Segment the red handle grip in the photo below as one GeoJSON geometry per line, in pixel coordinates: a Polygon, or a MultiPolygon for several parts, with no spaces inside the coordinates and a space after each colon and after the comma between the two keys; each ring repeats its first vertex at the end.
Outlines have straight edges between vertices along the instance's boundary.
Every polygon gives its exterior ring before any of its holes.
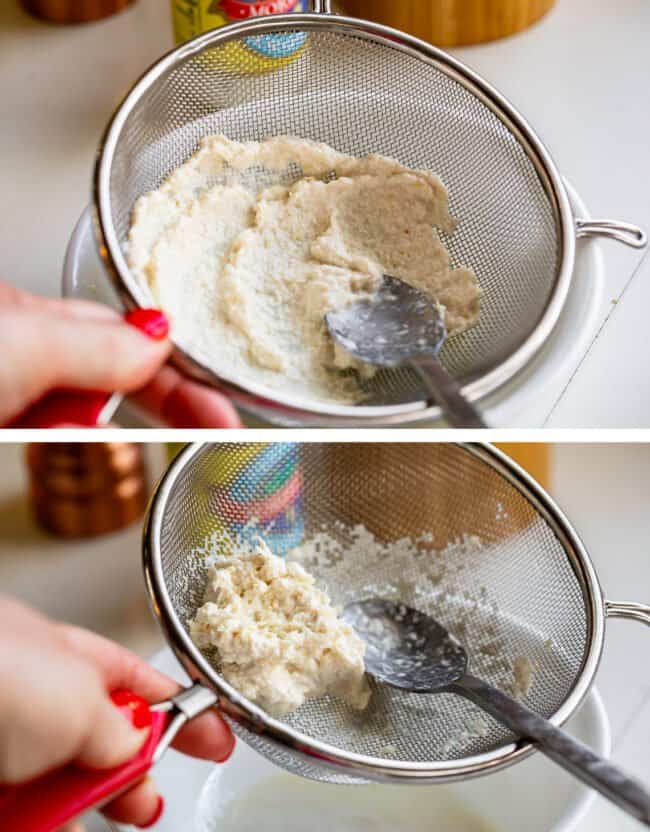
{"type": "Polygon", "coordinates": [[[66,390],[57,390],[46,395],[22,414],[8,426],[14,428],[54,428],[63,425],[75,425],[85,427],[96,427],[101,413],[112,394],[102,392],[66,390]]]}
{"type": "Polygon", "coordinates": [[[120,766],[103,771],[83,769],[73,764],[16,787],[0,788],[0,829],[15,832],[53,832],[88,810],[102,806],[139,781],[151,767],[158,744],[169,723],[169,714],[150,710],[147,701],[128,691],[118,691],[111,696],[115,704],[136,727],[151,724],[150,734],[135,758],[120,766]]]}

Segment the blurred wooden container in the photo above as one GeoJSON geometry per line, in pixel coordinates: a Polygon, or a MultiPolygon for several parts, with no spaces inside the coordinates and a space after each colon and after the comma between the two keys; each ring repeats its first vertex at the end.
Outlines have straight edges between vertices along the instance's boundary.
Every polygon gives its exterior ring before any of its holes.
{"type": "Polygon", "coordinates": [[[144,458],[140,446],[128,443],[33,443],[28,445],[26,455],[30,478],[30,493],[34,513],[40,525],[55,535],[70,538],[90,537],[107,533],[125,527],[141,517],[145,509],[148,495],[144,458]]]}
{"type": "Polygon", "coordinates": [[[107,17],[124,9],[136,0],[21,0],[22,4],[27,11],[37,17],[56,23],[81,23],[95,21],[107,17]]]}
{"type": "MultiPolygon", "coordinates": [[[[472,455],[452,443],[364,443],[342,446],[333,443],[324,448],[318,468],[321,477],[305,477],[304,495],[307,517],[311,516],[311,505],[327,505],[332,516],[349,528],[361,524],[382,541],[394,541],[407,537],[414,539],[425,533],[433,533],[433,548],[439,549],[467,535],[476,535],[486,544],[504,540],[529,527],[538,517],[530,503],[499,475],[487,466],[478,463],[472,455]]],[[[528,457],[529,472],[535,477],[545,473],[535,453],[528,457]]],[[[518,447],[518,461],[523,464],[522,447],[518,447]]],[[[308,532],[320,531],[318,516],[316,527],[308,532]]]]}
{"type": "Polygon", "coordinates": [[[526,28],[536,22],[554,6],[556,0],[342,0],[342,4],[348,14],[382,23],[404,31],[436,45],[448,47],[486,42],[511,35],[526,28]]]}

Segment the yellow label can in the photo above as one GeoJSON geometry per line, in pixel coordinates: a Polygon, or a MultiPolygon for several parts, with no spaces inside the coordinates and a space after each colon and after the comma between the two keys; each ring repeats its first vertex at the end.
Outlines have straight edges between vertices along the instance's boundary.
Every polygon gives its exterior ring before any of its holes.
{"type": "MultiPolygon", "coordinates": [[[[171,0],[171,5],[174,33],[177,44],[183,43],[199,34],[234,22],[260,16],[303,12],[309,0],[171,0]]],[[[245,38],[239,43],[230,43],[224,47],[224,57],[230,65],[236,64],[240,71],[264,71],[283,66],[295,59],[302,50],[307,38],[306,33],[295,32],[260,35],[245,38]]]]}

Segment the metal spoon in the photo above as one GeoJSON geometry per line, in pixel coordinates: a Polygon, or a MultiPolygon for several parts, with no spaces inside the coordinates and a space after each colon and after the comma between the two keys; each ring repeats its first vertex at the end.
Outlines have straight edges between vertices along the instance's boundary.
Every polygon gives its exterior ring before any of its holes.
{"type": "Polygon", "coordinates": [[[482,428],[487,427],[478,411],[463,395],[458,384],[445,370],[438,358],[447,336],[444,318],[439,307],[421,292],[398,278],[385,275],[377,293],[369,300],[365,300],[337,312],[329,312],[325,317],[331,336],[357,359],[372,365],[387,367],[410,366],[417,372],[436,402],[442,407],[449,422],[455,427],[482,428]]]}
{"type": "Polygon", "coordinates": [[[405,605],[382,599],[371,599],[346,605],[342,617],[366,643],[365,670],[378,680],[397,688],[417,693],[451,692],[465,697],[483,709],[517,735],[533,743],[547,756],[591,787],[595,789],[646,825],[650,827],[650,793],[640,784],[564,732],[517,701],[468,672],[468,656],[462,644],[434,619],[405,605]]]}

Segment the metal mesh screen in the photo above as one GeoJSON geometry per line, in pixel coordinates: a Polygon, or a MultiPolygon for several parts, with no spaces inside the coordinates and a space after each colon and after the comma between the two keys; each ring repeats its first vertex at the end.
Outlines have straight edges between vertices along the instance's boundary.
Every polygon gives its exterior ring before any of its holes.
{"type": "MultiPolygon", "coordinates": [[[[393,543],[379,559],[357,547],[353,556],[308,567],[338,605],[376,595],[395,598],[432,614],[467,646],[472,673],[512,693],[514,662],[523,656],[533,668],[532,685],[524,701],[538,713],[550,718],[566,699],[579,675],[588,645],[589,621],[583,583],[558,537],[526,497],[485,461],[463,447],[437,444],[221,444],[202,448],[181,471],[170,492],[159,532],[162,574],[173,607],[184,625],[202,603],[206,572],[206,540],[213,531],[234,533],[263,510],[271,483],[279,484],[289,471],[299,484],[291,512],[283,514],[282,529],[260,522],[259,530],[276,554],[325,532],[345,549],[353,544],[353,527],[361,523],[377,540],[393,543]],[[403,538],[420,539],[416,557],[404,557],[403,538]]],[[[359,714],[334,698],[311,701],[285,719],[286,724],[309,737],[370,758],[417,762],[458,760],[503,746],[513,739],[504,728],[463,698],[450,694],[416,695],[374,683],[369,709],[359,714]]],[[[238,727],[245,740],[279,764],[310,777],[349,782],[351,778],[334,774],[330,769],[307,765],[294,754],[238,727]]],[[[216,674],[219,666],[210,655],[216,674]]]]}
{"type": "MultiPolygon", "coordinates": [[[[452,213],[461,220],[456,234],[444,239],[455,265],[473,266],[483,291],[480,322],[469,331],[450,340],[442,358],[451,373],[466,380],[476,380],[499,365],[525,341],[541,318],[554,291],[563,253],[554,200],[524,145],[504,122],[469,88],[425,56],[403,49],[393,40],[364,32],[363,28],[333,20],[305,22],[293,35],[302,45],[293,61],[275,70],[263,72],[245,37],[232,38],[173,65],[133,104],[117,141],[110,172],[110,219],[122,247],[126,244],[131,212],[137,197],[155,188],[196,150],[200,137],[220,132],[235,140],[259,140],[273,135],[290,134],[328,143],[343,153],[361,156],[372,152],[392,156],[405,165],[437,172],[450,190],[452,213]]],[[[383,371],[368,385],[369,405],[389,405],[427,399],[416,375],[404,370],[383,371]]],[[[254,24],[268,36],[277,33],[271,18],[254,24]]],[[[300,177],[298,168],[289,174],[300,177]]]]}

